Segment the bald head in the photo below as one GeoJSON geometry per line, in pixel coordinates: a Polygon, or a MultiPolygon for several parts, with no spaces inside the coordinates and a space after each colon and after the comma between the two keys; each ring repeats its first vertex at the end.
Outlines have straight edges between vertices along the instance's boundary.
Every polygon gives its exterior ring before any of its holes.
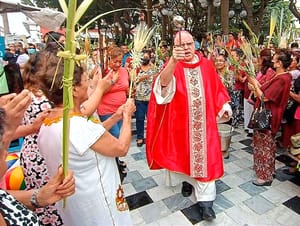
{"type": "Polygon", "coordinates": [[[181,31],[177,32],[175,36],[174,43],[175,45],[179,45],[180,41],[179,40],[181,37],[181,43],[192,42],[194,42],[193,37],[188,31],[181,31]]]}
{"type": "Polygon", "coordinates": [[[185,55],[184,61],[189,62],[193,61],[194,59],[195,48],[193,36],[188,32],[186,31],[179,31],[175,36],[174,43],[175,47],[181,47],[185,50],[184,51],[185,55]],[[180,45],[180,37],[181,39],[181,46],[180,45]]]}

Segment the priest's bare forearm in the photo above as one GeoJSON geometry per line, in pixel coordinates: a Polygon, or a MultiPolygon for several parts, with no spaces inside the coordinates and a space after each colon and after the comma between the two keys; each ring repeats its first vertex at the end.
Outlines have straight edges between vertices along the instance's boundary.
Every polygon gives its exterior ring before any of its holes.
{"type": "Polygon", "coordinates": [[[177,61],[172,57],[174,56],[172,56],[169,61],[165,68],[162,71],[160,75],[160,80],[161,86],[165,87],[166,86],[170,83],[171,80],[174,73],[175,68],[176,64],[177,61]]]}

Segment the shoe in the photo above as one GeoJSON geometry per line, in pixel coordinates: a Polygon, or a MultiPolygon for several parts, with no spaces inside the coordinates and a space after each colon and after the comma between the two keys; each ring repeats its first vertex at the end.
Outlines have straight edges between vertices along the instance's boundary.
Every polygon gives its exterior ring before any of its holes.
{"type": "Polygon", "coordinates": [[[257,186],[271,186],[272,182],[272,181],[259,182],[256,180],[251,182],[253,183],[253,184],[257,186]]]}
{"type": "Polygon", "coordinates": [[[182,188],[181,192],[184,197],[189,197],[192,193],[193,186],[187,182],[183,182],[182,184],[182,188]]]}
{"type": "Polygon", "coordinates": [[[247,137],[253,137],[253,133],[249,133],[248,132],[247,137]]]}
{"type": "Polygon", "coordinates": [[[137,147],[142,147],[144,143],[144,139],[138,139],[136,145],[137,143],[137,147]]]}
{"type": "Polygon", "coordinates": [[[214,211],[212,207],[200,207],[201,211],[201,215],[203,220],[210,221],[211,221],[216,218],[215,212],[214,211]]]}
{"type": "Polygon", "coordinates": [[[224,159],[229,159],[229,152],[227,151],[222,151],[222,155],[224,159]]]}

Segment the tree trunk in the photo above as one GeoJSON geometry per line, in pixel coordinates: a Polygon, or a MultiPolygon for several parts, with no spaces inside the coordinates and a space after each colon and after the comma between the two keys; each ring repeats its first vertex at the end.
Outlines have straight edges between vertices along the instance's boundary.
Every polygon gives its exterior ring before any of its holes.
{"type": "Polygon", "coordinates": [[[224,35],[228,35],[229,29],[229,18],[228,14],[229,10],[229,0],[222,0],[221,3],[221,20],[222,34],[224,35]]]}
{"type": "Polygon", "coordinates": [[[216,18],[216,7],[214,7],[213,2],[212,0],[209,3],[208,1],[207,17],[207,31],[213,30],[212,29],[214,22],[215,24],[216,18]]]}
{"type": "Polygon", "coordinates": [[[292,0],[294,1],[290,1],[289,6],[289,8],[292,13],[299,21],[300,23],[300,13],[297,8],[296,5],[296,0],[292,0]]]}
{"type": "Polygon", "coordinates": [[[253,0],[246,0],[248,1],[243,0],[242,4],[243,4],[244,9],[246,10],[247,14],[246,20],[245,20],[248,25],[255,34],[258,34],[260,30],[260,27],[258,26],[254,26],[254,22],[252,21],[254,21],[253,10],[252,5],[253,7],[253,0]]]}
{"type": "Polygon", "coordinates": [[[149,28],[150,27],[152,26],[152,10],[149,9],[152,9],[152,0],[147,0],[146,3],[147,11],[147,15],[146,19],[147,18],[146,22],[149,28]]]}

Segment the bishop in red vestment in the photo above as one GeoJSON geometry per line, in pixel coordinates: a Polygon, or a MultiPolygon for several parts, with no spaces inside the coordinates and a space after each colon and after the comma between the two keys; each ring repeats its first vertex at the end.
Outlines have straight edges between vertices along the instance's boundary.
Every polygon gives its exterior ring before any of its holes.
{"type": "Polygon", "coordinates": [[[224,86],[218,76],[211,62],[199,54],[195,53],[194,42],[192,36],[184,30],[181,34],[181,46],[179,40],[180,36],[177,33],[173,54],[166,66],[155,81],[148,108],[146,150],[147,159],[150,169],[159,169],[164,168],[170,171],[186,175],[200,182],[205,183],[213,182],[224,174],[221,144],[217,126],[217,119],[222,117],[224,112],[230,114],[231,110],[228,104],[230,98],[224,86]]]}

